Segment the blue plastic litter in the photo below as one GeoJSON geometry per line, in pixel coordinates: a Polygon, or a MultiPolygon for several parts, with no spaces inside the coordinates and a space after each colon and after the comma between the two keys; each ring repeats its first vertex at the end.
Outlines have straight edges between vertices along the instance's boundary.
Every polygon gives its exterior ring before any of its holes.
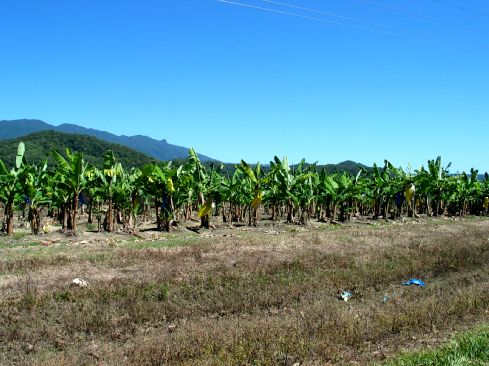
{"type": "Polygon", "coordinates": [[[85,203],[85,197],[81,191],[78,196],[78,201],[80,205],[86,204],[85,203]]]}
{"type": "Polygon", "coordinates": [[[351,292],[347,291],[342,291],[340,295],[341,299],[342,299],[346,302],[347,301],[351,298],[353,294],[351,292]]]}
{"type": "Polygon", "coordinates": [[[406,281],[402,283],[402,284],[406,286],[412,285],[416,285],[422,287],[426,286],[426,284],[422,281],[418,279],[414,278],[413,278],[406,281]]]}
{"type": "Polygon", "coordinates": [[[395,199],[395,203],[397,207],[401,207],[405,200],[404,191],[403,193],[402,191],[397,193],[395,199]]]}

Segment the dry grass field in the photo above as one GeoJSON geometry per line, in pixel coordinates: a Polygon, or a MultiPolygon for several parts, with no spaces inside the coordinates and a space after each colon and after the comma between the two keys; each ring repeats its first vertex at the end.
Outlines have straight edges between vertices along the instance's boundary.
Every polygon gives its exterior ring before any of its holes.
{"type": "Polygon", "coordinates": [[[0,237],[0,365],[312,365],[381,363],[402,351],[427,349],[442,344],[453,334],[484,323],[489,316],[489,219],[470,217],[465,219],[431,218],[385,224],[373,221],[344,225],[314,224],[307,227],[292,225],[263,225],[257,228],[240,227],[193,231],[182,228],[171,234],[147,230],[137,234],[81,232],[74,238],[58,233],[35,237],[18,230],[14,238],[0,237]],[[401,286],[402,282],[413,277],[425,280],[427,287],[401,286]],[[88,287],[69,286],[76,276],[90,282],[88,287]],[[344,289],[354,294],[347,303],[337,297],[344,289]]]}

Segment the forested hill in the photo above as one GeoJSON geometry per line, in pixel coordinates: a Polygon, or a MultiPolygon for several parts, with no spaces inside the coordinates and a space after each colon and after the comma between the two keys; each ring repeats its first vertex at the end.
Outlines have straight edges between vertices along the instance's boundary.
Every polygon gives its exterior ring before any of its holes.
{"type": "MultiPolygon", "coordinates": [[[[331,174],[337,172],[345,172],[350,174],[354,176],[358,173],[361,167],[365,171],[370,172],[373,168],[360,163],[353,162],[353,161],[349,160],[335,164],[317,165],[317,172],[324,170],[326,173],[331,174]]],[[[223,175],[233,175],[236,169],[236,163],[224,163],[221,171],[223,175]]],[[[209,168],[213,165],[215,169],[219,167],[221,163],[219,162],[204,162],[203,164],[209,168]]],[[[264,173],[268,173],[270,169],[270,164],[262,164],[261,168],[264,173]]],[[[176,165],[185,163],[185,160],[176,160],[176,165]]],[[[292,164],[291,169],[293,170],[297,168],[297,164],[292,164]]],[[[250,163],[251,167],[255,168],[256,164],[250,163]]],[[[312,164],[309,163],[305,163],[304,168],[312,164]]]]}
{"type": "MultiPolygon", "coordinates": [[[[19,138],[35,132],[50,130],[71,134],[79,134],[88,135],[110,143],[123,145],[147,155],[151,156],[157,160],[167,161],[177,159],[186,159],[188,155],[188,148],[168,143],[166,140],[157,140],[147,136],[138,135],[132,136],[118,135],[108,132],[66,123],[57,126],[51,125],[40,120],[30,119],[21,119],[19,120],[0,120],[0,140],[15,138],[19,138]]],[[[202,161],[210,161],[215,160],[201,154],[197,154],[202,161]]]]}
{"type": "Polygon", "coordinates": [[[54,160],[51,153],[54,149],[64,156],[66,155],[66,147],[70,148],[73,152],[83,152],[85,160],[93,164],[98,167],[102,167],[104,156],[107,150],[112,150],[117,159],[125,168],[138,167],[156,160],[149,156],[124,146],[103,141],[91,136],[74,134],[69,134],[52,131],[41,131],[19,138],[4,140],[0,145],[0,159],[10,167],[14,164],[18,145],[20,141],[24,141],[26,148],[25,156],[29,164],[36,164],[48,158],[48,163],[54,165],[54,160]]]}
{"type": "Polygon", "coordinates": [[[327,173],[342,172],[348,172],[354,176],[358,173],[361,167],[365,171],[371,171],[373,168],[360,163],[348,160],[337,164],[318,165],[318,170],[324,169],[327,173]]]}

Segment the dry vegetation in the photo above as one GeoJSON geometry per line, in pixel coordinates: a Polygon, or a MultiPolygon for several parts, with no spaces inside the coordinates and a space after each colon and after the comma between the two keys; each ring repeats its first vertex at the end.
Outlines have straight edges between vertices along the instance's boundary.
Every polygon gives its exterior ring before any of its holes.
{"type": "Polygon", "coordinates": [[[38,238],[20,233],[16,238],[0,237],[0,365],[287,365],[316,365],[378,362],[403,350],[423,348],[443,342],[451,334],[484,321],[489,313],[489,220],[480,218],[454,219],[439,218],[380,225],[353,224],[341,226],[320,224],[307,228],[291,225],[225,228],[195,232],[183,229],[172,235],[147,230],[137,236],[84,232],[75,237],[65,237],[58,233],[38,238]],[[401,282],[415,276],[427,282],[426,288],[401,286],[401,282]],[[91,283],[87,288],[69,287],[74,277],[82,277],[91,283]],[[354,296],[347,302],[337,299],[341,290],[350,290],[354,296]]]}

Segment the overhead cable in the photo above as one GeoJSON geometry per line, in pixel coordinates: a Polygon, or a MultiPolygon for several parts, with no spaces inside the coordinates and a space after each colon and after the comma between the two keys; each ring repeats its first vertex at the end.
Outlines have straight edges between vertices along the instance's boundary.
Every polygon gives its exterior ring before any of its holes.
{"type": "Polygon", "coordinates": [[[229,4],[238,6],[243,7],[250,8],[262,11],[286,15],[319,22],[333,24],[348,27],[360,30],[368,31],[401,38],[417,40],[433,44],[438,44],[448,46],[452,46],[460,49],[471,50],[465,47],[455,44],[450,41],[439,42],[411,35],[388,32],[374,28],[345,23],[332,20],[305,15],[282,10],[268,8],[240,2],[229,0],[216,0],[217,2],[229,4]]]}
{"type": "Polygon", "coordinates": [[[291,4],[270,0],[260,0],[260,1],[272,4],[290,8],[301,10],[313,13],[334,17],[356,22],[362,23],[379,27],[386,28],[398,31],[410,33],[420,35],[424,35],[424,34],[407,29],[386,25],[366,20],[350,17],[330,12],[321,11],[316,9],[308,8],[291,4]]]}
{"type": "Polygon", "coordinates": [[[423,14],[400,8],[388,5],[374,1],[370,0],[358,0],[375,6],[381,7],[395,11],[397,11],[414,16],[420,18],[426,19],[435,22],[440,22],[456,27],[480,33],[489,34],[489,32],[483,29],[472,27],[450,22],[443,19],[431,17],[423,14]]]}
{"type": "Polygon", "coordinates": [[[431,0],[434,2],[448,6],[454,8],[464,11],[472,13],[478,15],[482,16],[489,17],[489,14],[478,11],[464,7],[454,4],[449,3],[441,0],[431,0]]]}

